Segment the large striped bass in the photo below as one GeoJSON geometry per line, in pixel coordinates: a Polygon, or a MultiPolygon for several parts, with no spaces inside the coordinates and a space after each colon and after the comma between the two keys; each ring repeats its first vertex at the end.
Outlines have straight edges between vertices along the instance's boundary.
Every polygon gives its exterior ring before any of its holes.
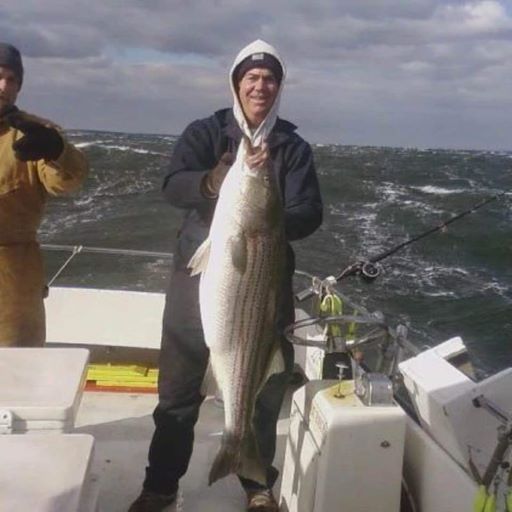
{"type": "Polygon", "coordinates": [[[261,461],[252,423],[255,403],[258,393],[270,375],[285,370],[276,327],[276,313],[282,273],[285,262],[285,243],[283,210],[276,179],[271,168],[248,169],[244,161],[245,151],[253,151],[248,139],[244,139],[236,159],[221,188],[208,238],[198,249],[189,264],[193,275],[201,272],[200,287],[200,308],[205,340],[210,350],[210,362],[224,402],[225,420],[222,444],[210,471],[209,484],[233,472],[266,486],[266,469],[261,461]]]}

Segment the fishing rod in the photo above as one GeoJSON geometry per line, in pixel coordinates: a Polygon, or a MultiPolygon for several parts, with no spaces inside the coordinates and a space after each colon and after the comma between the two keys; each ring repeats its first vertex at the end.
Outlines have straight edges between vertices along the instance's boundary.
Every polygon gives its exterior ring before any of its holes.
{"type": "MultiPolygon", "coordinates": [[[[361,275],[365,280],[370,281],[376,278],[380,275],[380,269],[377,263],[390,256],[407,246],[422,239],[423,238],[443,229],[450,224],[476,211],[486,205],[511,192],[509,191],[503,191],[481,201],[470,208],[459,213],[447,220],[431,228],[426,231],[407,240],[399,244],[394,247],[366,260],[360,260],[350,265],[333,278],[338,282],[351,275],[361,275]]],[[[312,286],[296,294],[296,299],[300,302],[314,295],[316,289],[312,286]]]]}

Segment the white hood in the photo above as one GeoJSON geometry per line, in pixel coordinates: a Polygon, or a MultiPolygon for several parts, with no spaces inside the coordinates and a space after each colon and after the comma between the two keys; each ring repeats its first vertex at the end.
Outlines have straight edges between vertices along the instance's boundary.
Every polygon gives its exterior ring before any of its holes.
{"type": "Polygon", "coordinates": [[[243,48],[236,57],[230,71],[230,85],[234,102],[234,115],[243,133],[250,139],[253,146],[260,146],[262,142],[266,140],[276,121],[279,107],[281,92],[282,91],[286,75],[286,69],[284,63],[274,47],[262,40],[258,39],[243,48]],[[244,59],[255,53],[266,53],[271,55],[277,59],[283,69],[283,74],[279,89],[272,107],[264,120],[256,130],[252,134],[244,114],[235,88],[234,79],[234,70],[244,59]]]}

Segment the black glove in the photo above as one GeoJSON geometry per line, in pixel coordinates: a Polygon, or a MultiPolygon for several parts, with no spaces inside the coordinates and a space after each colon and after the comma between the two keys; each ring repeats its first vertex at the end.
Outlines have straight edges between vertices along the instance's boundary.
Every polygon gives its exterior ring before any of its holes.
{"type": "Polygon", "coordinates": [[[227,173],[234,162],[234,157],[232,153],[226,152],[221,157],[217,165],[206,174],[201,183],[201,192],[204,197],[212,199],[218,197],[221,185],[227,173]]]}
{"type": "Polygon", "coordinates": [[[23,132],[24,136],[16,141],[12,147],[15,153],[16,158],[22,161],[36,161],[41,159],[50,160],[56,160],[62,153],[64,146],[63,139],[55,128],[47,127],[39,122],[29,119],[22,113],[14,113],[6,117],[10,126],[23,132]]]}

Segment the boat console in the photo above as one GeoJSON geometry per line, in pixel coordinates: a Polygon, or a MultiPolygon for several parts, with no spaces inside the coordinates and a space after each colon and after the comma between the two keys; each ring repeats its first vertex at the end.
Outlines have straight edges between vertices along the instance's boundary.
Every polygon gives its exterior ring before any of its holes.
{"type": "Polygon", "coordinates": [[[300,427],[290,427],[283,480],[283,508],[292,512],[379,510],[383,512],[452,512],[456,510],[478,510],[478,495],[484,494],[483,503],[496,500],[497,510],[506,510],[505,501],[512,497],[512,367],[478,382],[474,378],[465,345],[460,337],[452,338],[432,348],[419,349],[408,341],[406,327],[389,328],[382,314],[355,307],[327,281],[319,285],[319,296],[338,296],[355,312],[350,315],[318,309],[312,315],[298,309],[296,322],[285,330],[288,339],[295,344],[297,360],[309,382],[294,397],[292,414],[300,418],[300,427]],[[386,432],[387,421],[376,412],[386,404],[386,394],[392,396],[387,411],[397,410],[403,414],[405,424],[398,465],[400,478],[396,477],[395,466],[388,461],[381,467],[381,451],[365,452],[357,447],[359,442],[372,447],[380,432],[386,432]],[[322,399],[324,391],[310,392],[328,377],[332,377],[332,360],[337,367],[353,372],[346,378],[353,378],[358,410],[362,410],[373,426],[367,430],[349,419],[354,410],[339,401],[322,399]],[[395,492],[405,491],[408,503],[397,504],[391,500],[378,504],[364,501],[372,495],[358,487],[355,481],[366,482],[371,487],[386,479],[395,492]],[[316,417],[337,419],[323,422],[325,426],[321,439],[315,433],[314,421],[316,417]],[[363,365],[357,353],[362,350],[364,354],[363,365]],[[339,468],[335,470],[321,470],[323,466],[339,468]],[[358,509],[357,495],[364,506],[358,509]],[[351,496],[352,489],[359,489],[355,496],[351,496]],[[292,485],[286,480],[291,475],[292,485]]]}

